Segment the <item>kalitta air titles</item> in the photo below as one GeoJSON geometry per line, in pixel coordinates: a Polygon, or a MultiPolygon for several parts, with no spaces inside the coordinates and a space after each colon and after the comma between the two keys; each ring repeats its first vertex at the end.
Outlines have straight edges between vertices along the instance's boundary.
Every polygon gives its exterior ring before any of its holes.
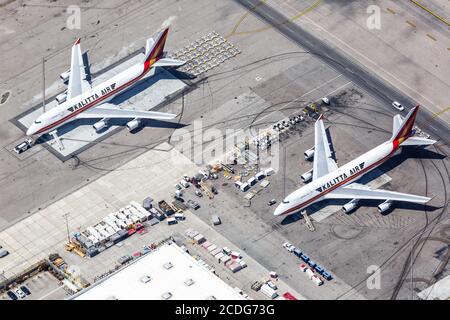
{"type": "MultiPolygon", "coordinates": [[[[90,104],[100,98],[100,97],[97,93],[93,93],[92,95],[87,97],[81,101],[67,109],[68,111],[73,112],[90,104]]],[[[114,83],[101,90],[101,96],[103,96],[110,93],[111,92],[115,89],[116,83],[114,83]]]]}
{"type": "Polygon", "coordinates": [[[365,163],[363,162],[358,165],[352,168],[346,174],[345,172],[338,176],[333,179],[334,180],[329,181],[322,186],[316,189],[316,191],[320,192],[320,193],[338,184],[343,181],[347,180],[347,178],[351,177],[362,170],[364,167],[365,163]]]}

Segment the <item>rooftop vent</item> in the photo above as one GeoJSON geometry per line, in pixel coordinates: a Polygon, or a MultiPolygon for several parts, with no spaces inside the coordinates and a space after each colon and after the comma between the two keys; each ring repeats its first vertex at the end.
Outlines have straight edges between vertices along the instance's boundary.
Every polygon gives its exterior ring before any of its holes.
{"type": "Polygon", "coordinates": [[[170,262],[168,262],[164,264],[163,267],[167,270],[171,269],[173,266],[174,265],[170,262]]]}
{"type": "Polygon", "coordinates": [[[165,300],[167,300],[171,298],[172,296],[171,292],[166,292],[162,294],[161,297],[165,300]]]}
{"type": "Polygon", "coordinates": [[[190,286],[194,284],[196,282],[192,279],[187,279],[184,283],[188,286],[190,286]]]}

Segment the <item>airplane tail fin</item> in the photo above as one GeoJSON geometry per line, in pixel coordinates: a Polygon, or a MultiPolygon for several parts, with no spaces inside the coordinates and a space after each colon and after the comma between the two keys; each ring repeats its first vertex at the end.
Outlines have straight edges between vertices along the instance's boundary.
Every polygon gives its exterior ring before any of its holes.
{"type": "Polygon", "coordinates": [[[156,36],[157,39],[149,38],[146,43],[146,47],[144,61],[145,70],[147,70],[151,67],[155,66],[179,66],[184,64],[186,62],[173,59],[168,59],[164,58],[164,50],[165,42],[167,38],[169,27],[167,27],[156,36]]]}
{"type": "Polygon", "coordinates": [[[146,43],[146,47],[144,61],[143,61],[146,69],[150,68],[154,63],[163,57],[165,42],[168,34],[169,28],[167,27],[156,36],[157,39],[149,38],[146,43]]]}
{"type": "Polygon", "coordinates": [[[429,145],[434,143],[436,141],[429,139],[417,137],[412,137],[413,133],[413,128],[415,120],[419,107],[417,106],[411,110],[404,119],[399,115],[394,116],[393,121],[393,132],[392,136],[390,140],[392,142],[397,146],[401,145],[403,146],[420,145],[429,145]]]}

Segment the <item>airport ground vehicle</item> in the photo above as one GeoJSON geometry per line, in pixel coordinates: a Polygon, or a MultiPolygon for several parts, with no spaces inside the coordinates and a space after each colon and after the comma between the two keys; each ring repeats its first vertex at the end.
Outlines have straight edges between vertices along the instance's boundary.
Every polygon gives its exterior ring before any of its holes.
{"type": "Polygon", "coordinates": [[[403,111],[404,109],[404,108],[399,102],[395,101],[393,101],[392,106],[399,110],[399,111],[403,111]]]}
{"type": "Polygon", "coordinates": [[[201,206],[196,202],[192,200],[188,200],[187,203],[188,206],[193,209],[196,210],[201,206]]]}
{"type": "Polygon", "coordinates": [[[26,297],[26,294],[19,288],[18,287],[15,291],[16,295],[22,299],[26,297]]]}
{"type": "Polygon", "coordinates": [[[9,253],[6,249],[0,248],[0,258],[2,258],[8,255],[9,253]]]}
{"type": "Polygon", "coordinates": [[[27,138],[27,139],[14,147],[14,151],[18,154],[22,154],[21,153],[27,150],[33,146],[33,139],[29,138],[27,138]]]}
{"type": "Polygon", "coordinates": [[[268,202],[268,206],[271,206],[276,203],[276,200],[275,199],[272,199],[268,202]]]}

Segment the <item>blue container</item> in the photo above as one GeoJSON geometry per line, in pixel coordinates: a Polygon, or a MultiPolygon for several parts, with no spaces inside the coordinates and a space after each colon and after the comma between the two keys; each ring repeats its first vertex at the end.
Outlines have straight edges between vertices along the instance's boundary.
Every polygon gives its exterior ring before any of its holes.
{"type": "Polygon", "coordinates": [[[331,281],[332,277],[330,273],[328,271],[324,270],[322,274],[325,279],[329,281],[330,279],[331,281]]]}
{"type": "Polygon", "coordinates": [[[300,258],[302,254],[302,251],[300,249],[296,248],[297,249],[293,249],[295,250],[293,251],[296,256],[300,258]]]}
{"type": "Polygon", "coordinates": [[[324,269],[321,265],[317,265],[316,264],[315,269],[319,274],[323,274],[321,273],[325,270],[324,269]]]}
{"type": "Polygon", "coordinates": [[[308,265],[313,268],[317,265],[316,264],[313,260],[309,260],[308,264],[310,264],[308,265]]]}
{"type": "Polygon", "coordinates": [[[300,257],[304,262],[308,262],[309,261],[309,257],[304,254],[303,253],[300,257]]]}

